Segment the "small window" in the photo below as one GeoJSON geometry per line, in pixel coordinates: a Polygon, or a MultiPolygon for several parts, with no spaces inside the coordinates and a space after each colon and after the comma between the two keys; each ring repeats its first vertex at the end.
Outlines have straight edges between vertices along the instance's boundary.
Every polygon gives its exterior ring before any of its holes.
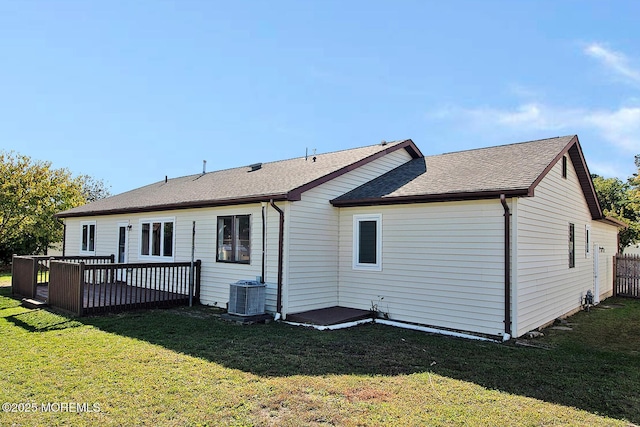
{"type": "Polygon", "coordinates": [[[95,245],[96,223],[94,222],[81,222],[82,233],[81,242],[81,247],[80,252],[85,253],[95,253],[95,245]]]}
{"type": "Polygon", "coordinates": [[[174,219],[160,219],[158,220],[145,220],[141,221],[140,247],[140,256],[163,257],[169,258],[173,257],[174,233],[174,219]]]}
{"type": "Polygon", "coordinates": [[[565,156],[563,156],[562,161],[562,177],[566,179],[567,177],[567,157],[565,156]]]}
{"type": "Polygon", "coordinates": [[[589,224],[585,225],[585,258],[589,258],[591,254],[591,228],[589,224]]]}
{"type": "Polygon", "coordinates": [[[217,251],[216,262],[222,262],[243,263],[250,264],[250,255],[251,251],[250,242],[250,215],[236,215],[234,216],[220,216],[217,220],[217,251]]]}
{"type": "Polygon", "coordinates": [[[575,226],[572,222],[569,225],[569,234],[568,238],[569,242],[569,268],[574,268],[575,266],[575,226]]]}
{"type": "Polygon", "coordinates": [[[382,218],[380,214],[375,214],[371,215],[354,215],[353,226],[353,268],[360,270],[367,270],[382,271],[381,259],[382,239],[382,218]]]}

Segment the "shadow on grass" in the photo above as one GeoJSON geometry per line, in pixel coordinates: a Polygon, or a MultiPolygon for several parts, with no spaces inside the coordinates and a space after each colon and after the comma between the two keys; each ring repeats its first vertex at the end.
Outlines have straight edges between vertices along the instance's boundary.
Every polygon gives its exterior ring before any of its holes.
{"type": "Polygon", "coordinates": [[[83,326],[83,324],[77,321],[43,310],[36,309],[18,314],[6,316],[4,318],[11,323],[30,332],[45,332],[55,330],[61,330],[83,326]]]}
{"type": "MultiPolygon", "coordinates": [[[[114,315],[73,319],[43,310],[36,310],[3,316],[15,325],[32,332],[42,332],[91,325],[104,331],[141,340],[225,366],[262,376],[329,375],[404,375],[427,372],[473,383],[502,392],[530,397],[640,424],[640,301],[626,300],[608,300],[607,304],[622,305],[619,309],[597,309],[589,313],[580,313],[569,320],[577,324],[572,331],[547,331],[543,341],[550,349],[526,348],[512,344],[497,344],[444,337],[380,325],[367,325],[345,330],[319,331],[277,323],[242,326],[221,321],[214,309],[200,307],[125,313],[114,315]]],[[[19,300],[1,299],[0,309],[12,309],[19,306],[19,300]]],[[[10,296],[10,289],[0,288],[0,296],[10,296]]]]}
{"type": "MultiPolygon", "coordinates": [[[[366,325],[346,330],[320,331],[278,323],[242,326],[221,321],[209,308],[197,307],[130,313],[100,317],[82,318],[82,322],[109,332],[139,339],[232,368],[263,376],[321,375],[342,374],[367,375],[399,375],[428,372],[478,384],[486,388],[531,397],[545,401],[579,408],[593,413],[640,423],[640,356],[634,351],[609,351],[606,346],[591,345],[570,334],[550,338],[551,349],[526,348],[512,344],[497,344],[444,337],[380,325],[366,325]]],[[[640,314],[640,303],[634,303],[631,309],[640,314]]],[[[640,334],[636,324],[635,337],[640,334]]]]}
{"type": "Polygon", "coordinates": [[[20,300],[11,297],[11,288],[2,286],[0,289],[0,297],[7,297],[5,298],[0,298],[0,316],[16,326],[24,329],[30,332],[45,332],[55,330],[59,330],[83,326],[83,324],[64,315],[58,314],[50,311],[38,309],[28,310],[23,309],[20,313],[5,315],[7,313],[14,312],[14,309],[21,306],[20,300]],[[6,309],[11,311],[3,313],[6,309]]]}

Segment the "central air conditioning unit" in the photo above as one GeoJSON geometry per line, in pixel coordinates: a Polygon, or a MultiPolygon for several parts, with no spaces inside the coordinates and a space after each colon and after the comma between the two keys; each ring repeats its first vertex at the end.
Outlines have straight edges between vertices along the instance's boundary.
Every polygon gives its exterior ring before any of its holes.
{"type": "Polygon", "coordinates": [[[235,283],[230,284],[230,289],[228,313],[241,316],[251,316],[264,314],[265,310],[266,289],[266,285],[256,281],[242,280],[235,283]]]}

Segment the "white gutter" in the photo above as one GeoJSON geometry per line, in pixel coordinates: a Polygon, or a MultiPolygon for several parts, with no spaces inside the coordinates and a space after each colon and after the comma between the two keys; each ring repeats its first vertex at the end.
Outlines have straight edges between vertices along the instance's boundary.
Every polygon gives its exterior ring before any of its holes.
{"type": "Polygon", "coordinates": [[[299,326],[310,327],[319,330],[334,330],[348,328],[356,326],[367,323],[371,323],[375,320],[371,318],[367,318],[369,319],[364,319],[356,321],[332,325],[316,325],[296,322],[284,321],[284,323],[295,326],[299,326]]]}
{"type": "Polygon", "coordinates": [[[408,329],[424,332],[444,335],[468,339],[492,342],[497,343],[500,341],[484,337],[468,334],[439,329],[394,321],[383,319],[376,319],[376,323],[408,329]]]}
{"type": "MultiPolygon", "coordinates": [[[[302,326],[316,329],[317,330],[335,330],[348,328],[372,322],[397,327],[429,333],[444,335],[468,339],[484,341],[498,343],[499,341],[485,337],[469,334],[438,329],[429,327],[394,321],[382,319],[375,319],[369,318],[355,321],[332,325],[316,325],[305,323],[285,321],[282,322],[294,326],[302,326]]],[[[509,335],[505,334],[502,341],[506,341],[511,338],[509,335]]]]}

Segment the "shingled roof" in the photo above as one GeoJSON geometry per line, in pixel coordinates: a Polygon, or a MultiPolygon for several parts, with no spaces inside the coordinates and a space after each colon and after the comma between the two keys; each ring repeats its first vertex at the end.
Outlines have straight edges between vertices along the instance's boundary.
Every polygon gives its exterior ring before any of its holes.
{"type": "Polygon", "coordinates": [[[566,136],[507,145],[463,151],[425,157],[415,159],[335,199],[330,203],[339,207],[439,201],[491,198],[501,196],[533,196],[535,188],[549,171],[563,156],[568,154],[576,170],[587,203],[594,219],[602,219],[602,214],[584,157],[576,135],[566,136]]]}
{"type": "Polygon", "coordinates": [[[413,142],[408,139],[312,156],[261,164],[253,168],[248,166],[165,180],[62,212],[57,214],[58,217],[76,217],[122,213],[142,212],[228,205],[274,200],[299,200],[303,192],[396,150],[405,149],[414,159],[424,156],[413,142]]]}

